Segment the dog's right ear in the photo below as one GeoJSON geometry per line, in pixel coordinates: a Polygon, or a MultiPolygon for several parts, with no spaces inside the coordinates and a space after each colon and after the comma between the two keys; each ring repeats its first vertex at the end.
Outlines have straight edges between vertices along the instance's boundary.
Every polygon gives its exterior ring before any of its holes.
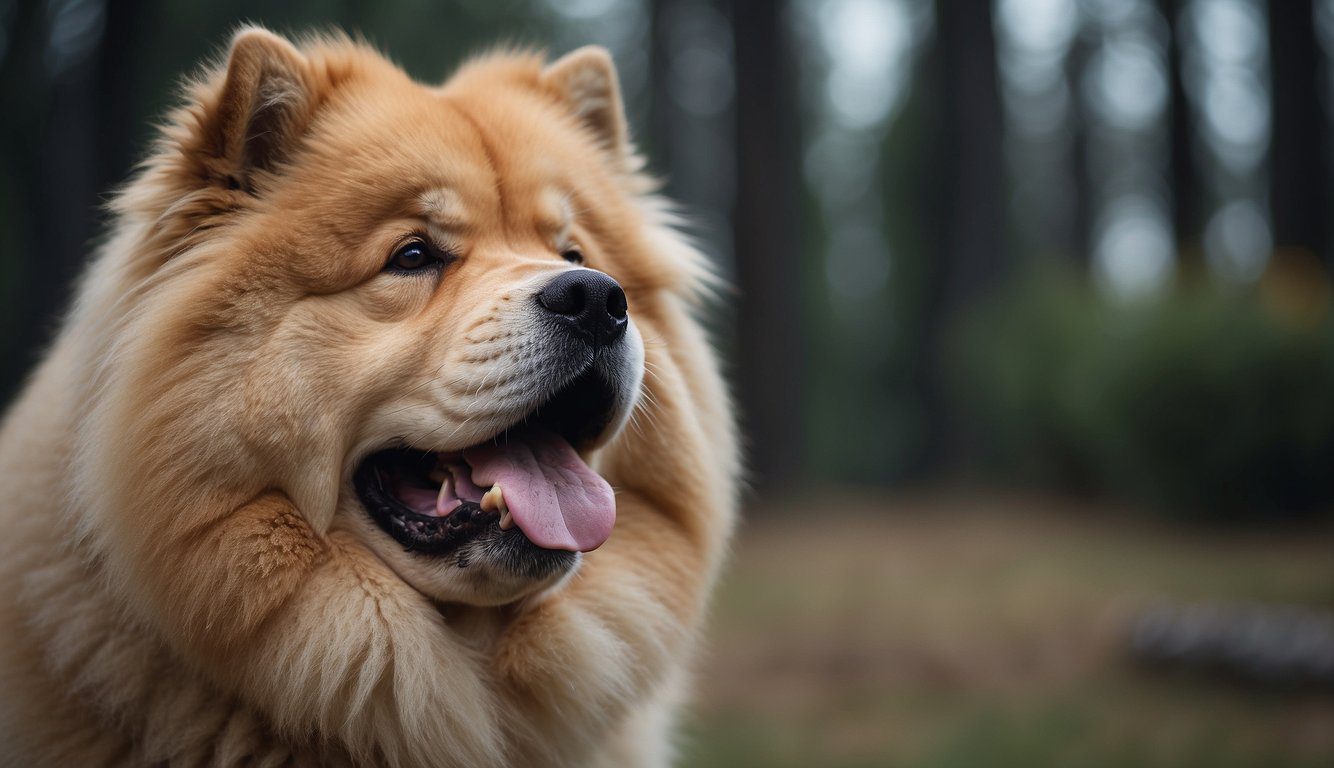
{"type": "Polygon", "coordinates": [[[305,57],[287,40],[264,29],[251,27],[241,30],[234,37],[230,48],[224,84],[215,108],[211,128],[214,151],[226,166],[228,185],[251,190],[255,173],[272,171],[298,143],[314,110],[310,67],[305,57]]]}
{"type": "Polygon", "coordinates": [[[630,151],[627,124],[616,69],[611,55],[604,47],[589,45],[569,53],[547,66],[541,74],[541,82],[588,131],[590,135],[619,161],[630,151]]]}

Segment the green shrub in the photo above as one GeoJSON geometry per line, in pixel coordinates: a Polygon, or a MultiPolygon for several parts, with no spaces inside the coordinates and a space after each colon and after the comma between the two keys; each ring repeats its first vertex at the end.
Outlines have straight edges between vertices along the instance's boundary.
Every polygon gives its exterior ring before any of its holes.
{"type": "Polygon", "coordinates": [[[1263,519],[1334,507],[1334,343],[1330,323],[1301,327],[1281,321],[1250,295],[1230,295],[1200,288],[1127,304],[1103,298],[1075,277],[1046,274],[1022,281],[972,316],[959,340],[959,392],[977,420],[987,466],[1004,477],[1108,494],[1187,516],[1263,519]]]}

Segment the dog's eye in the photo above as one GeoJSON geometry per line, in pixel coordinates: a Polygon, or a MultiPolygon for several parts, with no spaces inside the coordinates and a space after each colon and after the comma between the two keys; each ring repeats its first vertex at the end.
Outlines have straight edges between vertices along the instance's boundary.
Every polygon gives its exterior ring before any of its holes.
{"type": "Polygon", "coordinates": [[[409,273],[437,267],[444,262],[431,246],[420,240],[413,240],[401,246],[392,254],[385,268],[388,272],[409,273]]]}
{"type": "Polygon", "coordinates": [[[576,248],[571,248],[564,251],[561,255],[564,260],[573,264],[583,264],[584,261],[583,253],[576,248]]]}

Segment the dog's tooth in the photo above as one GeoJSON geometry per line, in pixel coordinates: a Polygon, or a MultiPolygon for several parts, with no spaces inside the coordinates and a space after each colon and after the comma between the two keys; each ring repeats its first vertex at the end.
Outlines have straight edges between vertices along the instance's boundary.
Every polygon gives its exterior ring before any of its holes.
{"type": "Polygon", "coordinates": [[[504,498],[501,486],[497,484],[485,493],[480,503],[481,507],[485,510],[495,510],[501,513],[499,524],[500,530],[507,530],[514,526],[513,517],[504,498]]]}
{"type": "Polygon", "coordinates": [[[508,510],[503,497],[503,491],[498,484],[492,486],[482,497],[479,503],[483,510],[504,512],[508,510]]]}
{"type": "Polygon", "coordinates": [[[453,488],[452,490],[453,481],[452,476],[447,476],[442,482],[437,498],[436,507],[437,512],[444,507],[446,496],[453,496],[453,488]]]}

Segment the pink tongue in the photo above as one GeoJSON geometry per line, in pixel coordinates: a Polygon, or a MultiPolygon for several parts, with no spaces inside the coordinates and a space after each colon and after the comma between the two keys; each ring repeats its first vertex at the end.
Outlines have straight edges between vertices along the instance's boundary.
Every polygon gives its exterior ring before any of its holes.
{"type": "Polygon", "coordinates": [[[603,478],[591,470],[565,439],[545,430],[534,429],[509,437],[504,445],[485,445],[467,450],[463,456],[472,469],[472,481],[483,489],[499,483],[505,502],[516,524],[533,543],[542,548],[575,551],[591,551],[607,541],[615,521],[615,499],[611,488],[603,478]]]}

